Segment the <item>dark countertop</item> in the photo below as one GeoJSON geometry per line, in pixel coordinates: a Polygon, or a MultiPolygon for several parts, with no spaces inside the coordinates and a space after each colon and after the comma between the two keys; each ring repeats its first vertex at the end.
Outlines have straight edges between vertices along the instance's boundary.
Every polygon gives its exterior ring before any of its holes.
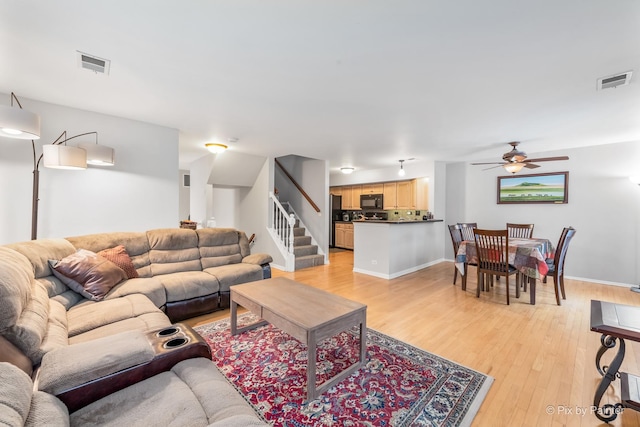
{"type": "Polygon", "coordinates": [[[396,224],[407,224],[424,223],[439,222],[443,222],[443,219],[432,219],[430,220],[361,220],[351,221],[354,223],[375,223],[396,224]]]}

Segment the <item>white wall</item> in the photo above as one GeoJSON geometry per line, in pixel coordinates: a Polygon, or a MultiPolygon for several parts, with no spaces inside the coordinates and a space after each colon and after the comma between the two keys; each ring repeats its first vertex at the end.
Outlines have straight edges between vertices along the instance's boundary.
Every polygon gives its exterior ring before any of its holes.
{"type": "Polygon", "coordinates": [[[321,251],[328,255],[330,216],[328,209],[328,197],[329,187],[326,161],[292,155],[279,158],[277,159],[305,191],[319,208],[320,212],[318,213],[284,174],[280,169],[276,167],[275,174],[275,185],[279,192],[279,201],[284,202],[289,202],[308,229],[308,234],[314,237],[321,251]]]}
{"type": "Polygon", "coordinates": [[[631,183],[627,176],[636,175],[640,161],[640,142],[629,142],[542,153],[528,153],[530,158],[566,155],[570,156],[570,161],[540,163],[541,167],[531,172],[538,173],[569,171],[569,187],[568,204],[499,205],[496,200],[497,176],[506,175],[501,168],[483,171],[482,167],[465,164],[449,164],[447,172],[447,223],[462,222],[477,222],[481,228],[504,228],[507,222],[535,224],[534,235],[548,238],[556,244],[563,227],[573,226],[577,231],[568,251],[565,276],[597,282],[626,285],[637,284],[640,280],[638,273],[639,256],[640,186],[631,183]],[[458,202],[463,194],[465,202],[458,202]]]}
{"type": "MultiPolygon", "coordinates": [[[[66,129],[68,137],[82,133],[96,131],[99,135],[98,143],[115,148],[116,164],[113,168],[89,166],[85,171],[54,170],[40,166],[40,193],[38,238],[61,237],[113,231],[142,231],[154,228],[177,227],[179,222],[178,201],[178,130],[130,120],[22,98],[22,107],[40,115],[42,126],[41,139],[36,140],[36,150],[38,157],[42,152],[41,145],[51,143],[66,129]]],[[[28,240],[31,236],[31,214],[33,155],[30,141],[0,138],[0,206],[0,244],[28,240]]],[[[79,142],[95,142],[93,135],[69,141],[69,145],[75,145],[79,142]]],[[[0,93],[0,97],[10,97],[0,93]]]]}

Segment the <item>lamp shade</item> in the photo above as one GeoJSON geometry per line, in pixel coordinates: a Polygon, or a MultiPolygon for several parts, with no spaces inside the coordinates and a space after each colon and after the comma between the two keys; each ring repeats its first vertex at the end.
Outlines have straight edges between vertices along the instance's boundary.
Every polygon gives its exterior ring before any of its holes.
{"type": "Polygon", "coordinates": [[[83,149],[86,150],[86,163],[91,165],[102,166],[113,166],[115,163],[115,151],[113,148],[95,143],[90,143],[86,142],[77,144],[83,149]]]}
{"type": "Polygon", "coordinates": [[[520,171],[526,165],[523,163],[513,162],[515,163],[508,163],[503,165],[503,168],[507,171],[513,174],[514,174],[520,171]]]}
{"type": "Polygon", "coordinates": [[[87,169],[87,153],[85,149],[73,146],[59,145],[43,145],[43,162],[45,167],[57,169],[87,169]]]}
{"type": "Polygon", "coordinates": [[[0,136],[21,139],[40,139],[40,117],[36,114],[16,107],[4,106],[0,106],[0,136]]]}

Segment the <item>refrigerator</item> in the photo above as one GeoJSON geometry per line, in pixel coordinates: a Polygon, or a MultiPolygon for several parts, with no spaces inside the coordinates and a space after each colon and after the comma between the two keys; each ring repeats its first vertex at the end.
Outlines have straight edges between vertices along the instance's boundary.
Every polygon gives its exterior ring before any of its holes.
{"type": "Polygon", "coordinates": [[[329,206],[331,214],[329,228],[330,232],[329,241],[329,247],[335,247],[335,225],[336,221],[342,220],[342,216],[341,201],[342,197],[335,195],[330,195],[330,206],[329,206]]]}

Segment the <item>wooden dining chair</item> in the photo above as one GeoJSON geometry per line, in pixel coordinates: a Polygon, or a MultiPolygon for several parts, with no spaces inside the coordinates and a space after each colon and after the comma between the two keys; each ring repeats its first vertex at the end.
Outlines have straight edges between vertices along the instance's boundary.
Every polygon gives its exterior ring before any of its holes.
{"type": "Polygon", "coordinates": [[[457,223],[457,224],[460,228],[463,240],[473,241],[474,239],[474,231],[477,227],[477,223],[457,223]]]}
{"type": "Polygon", "coordinates": [[[509,236],[509,237],[516,238],[528,238],[526,239],[532,238],[534,226],[534,224],[522,224],[508,223],[506,224],[509,236]]]}
{"type": "Polygon", "coordinates": [[[573,227],[565,227],[562,231],[556,251],[553,259],[547,259],[547,264],[550,270],[544,280],[545,284],[548,276],[552,277],[554,281],[554,287],[557,305],[561,305],[560,294],[562,295],[562,299],[566,299],[564,284],[564,267],[565,259],[569,244],[576,231],[573,227]]]}
{"type": "MultiPolygon", "coordinates": [[[[508,230],[491,230],[475,229],[475,241],[476,251],[478,259],[477,270],[478,283],[477,288],[477,297],[480,297],[480,289],[486,281],[493,281],[493,276],[505,276],[506,288],[506,297],[507,305],[510,305],[509,292],[509,277],[518,271],[508,263],[508,230]]],[[[516,285],[516,297],[519,298],[520,292],[519,287],[516,285]]]]}
{"type": "MultiPolygon", "coordinates": [[[[456,224],[448,225],[450,233],[453,247],[453,251],[454,261],[456,260],[457,255],[460,244],[463,239],[461,234],[460,227],[456,224]]],[[[453,283],[455,286],[458,273],[458,270],[454,262],[454,274],[453,283]]]]}

